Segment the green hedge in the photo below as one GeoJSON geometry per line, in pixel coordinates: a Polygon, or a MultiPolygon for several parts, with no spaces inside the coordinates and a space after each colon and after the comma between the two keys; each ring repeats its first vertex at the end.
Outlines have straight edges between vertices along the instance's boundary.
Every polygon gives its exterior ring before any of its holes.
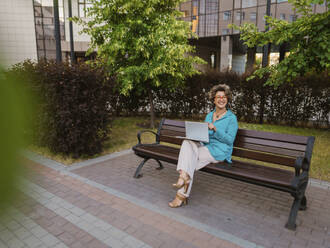
{"type": "MultiPolygon", "coordinates": [[[[21,76],[24,83],[35,93],[35,113],[30,116],[34,125],[34,140],[36,144],[47,147],[55,153],[61,153],[78,157],[82,155],[91,155],[101,152],[103,143],[109,135],[109,128],[113,116],[124,115],[130,115],[134,116],[146,113],[149,109],[147,93],[132,91],[130,96],[124,96],[119,93],[118,84],[114,78],[106,76],[104,71],[82,64],[72,66],[53,62],[43,62],[35,63],[27,61],[13,67],[9,72],[21,76]]],[[[275,89],[270,86],[264,86],[265,79],[245,80],[250,75],[240,75],[230,72],[209,72],[187,78],[184,86],[172,92],[165,88],[153,89],[155,110],[158,116],[165,116],[173,118],[191,118],[204,116],[214,105],[208,101],[207,94],[211,87],[220,83],[225,83],[231,86],[233,93],[233,100],[231,107],[239,119],[248,122],[261,122],[265,121],[278,124],[305,125],[313,118],[315,126],[321,124],[329,126],[330,100],[330,92],[329,77],[327,73],[299,78],[290,84],[286,83],[275,89]]]]}
{"type": "MultiPolygon", "coordinates": [[[[13,67],[9,73],[14,73],[21,76],[23,82],[33,91],[36,102],[34,115],[32,116],[34,125],[34,140],[36,144],[48,147],[51,151],[77,157],[84,155],[91,155],[101,151],[103,143],[108,136],[111,117],[109,106],[109,97],[113,92],[110,84],[105,82],[104,72],[92,68],[86,64],[82,64],[71,66],[66,64],[51,62],[43,62],[35,63],[27,61],[13,67]]],[[[114,79],[108,79],[109,82],[114,79]]]]}
{"type": "Polygon", "coordinates": [[[230,106],[237,115],[239,119],[249,122],[261,122],[266,121],[269,123],[297,125],[307,125],[310,119],[315,126],[322,125],[330,125],[329,119],[330,109],[330,79],[327,73],[315,75],[310,75],[302,78],[298,78],[290,84],[286,82],[277,88],[270,86],[264,86],[266,79],[255,78],[247,82],[247,78],[251,75],[240,75],[230,72],[208,72],[186,79],[186,86],[174,92],[170,92],[165,89],[155,90],[156,96],[156,110],[158,114],[168,116],[180,116],[184,118],[191,118],[199,114],[206,114],[214,105],[207,100],[207,92],[215,85],[221,83],[225,83],[232,87],[233,95],[233,101],[230,106]]]}
{"type": "MultiPolygon", "coordinates": [[[[225,83],[231,86],[233,93],[233,100],[231,107],[239,119],[248,122],[255,122],[261,123],[265,121],[276,124],[287,124],[297,126],[301,126],[310,125],[309,121],[312,120],[315,127],[322,125],[330,126],[329,118],[330,110],[330,79],[327,73],[305,76],[307,77],[297,78],[294,82],[288,83],[284,83],[277,88],[270,86],[265,86],[266,79],[255,78],[248,81],[249,74],[239,75],[232,72],[220,72],[211,71],[185,79],[185,86],[178,88],[173,92],[165,88],[153,89],[155,110],[158,116],[165,116],[173,118],[193,118],[197,116],[204,116],[214,105],[208,101],[207,94],[211,87],[220,83],[225,83]]],[[[131,115],[135,115],[147,112],[149,104],[147,94],[137,92],[133,91],[129,97],[122,96],[118,93],[113,97],[112,104],[113,108],[117,110],[117,114],[131,115]]]]}

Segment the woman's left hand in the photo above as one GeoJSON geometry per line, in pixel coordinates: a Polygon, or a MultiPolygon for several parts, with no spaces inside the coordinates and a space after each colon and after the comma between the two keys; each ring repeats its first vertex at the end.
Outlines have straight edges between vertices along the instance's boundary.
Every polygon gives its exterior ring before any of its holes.
{"type": "Polygon", "coordinates": [[[214,130],[216,133],[216,128],[212,123],[208,123],[208,127],[210,130],[214,130]]]}

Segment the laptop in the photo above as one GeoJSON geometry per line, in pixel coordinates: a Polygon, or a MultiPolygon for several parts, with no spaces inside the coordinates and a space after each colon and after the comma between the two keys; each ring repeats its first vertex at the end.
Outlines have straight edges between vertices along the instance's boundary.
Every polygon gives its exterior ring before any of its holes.
{"type": "Polygon", "coordinates": [[[185,123],[186,137],[176,136],[179,138],[187,139],[189,140],[198,141],[202,142],[209,143],[208,124],[209,123],[203,122],[197,122],[185,121],[185,123]]]}

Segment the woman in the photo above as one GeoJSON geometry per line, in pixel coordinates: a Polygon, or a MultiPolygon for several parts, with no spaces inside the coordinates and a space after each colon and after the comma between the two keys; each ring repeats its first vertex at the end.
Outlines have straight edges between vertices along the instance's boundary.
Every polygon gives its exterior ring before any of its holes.
{"type": "Polygon", "coordinates": [[[209,99],[215,103],[215,109],[206,116],[205,120],[208,124],[209,132],[209,143],[200,144],[200,143],[188,140],[184,140],[181,147],[177,166],[177,170],[180,174],[177,183],[172,185],[178,189],[175,199],[168,205],[173,208],[182,206],[182,204],[186,204],[191,190],[194,172],[202,168],[208,164],[226,161],[226,162],[231,163],[231,156],[233,148],[233,144],[238,128],[238,124],[237,119],[234,113],[227,109],[228,104],[231,100],[232,96],[229,86],[224,84],[220,84],[213,87],[209,93],[209,99]]]}

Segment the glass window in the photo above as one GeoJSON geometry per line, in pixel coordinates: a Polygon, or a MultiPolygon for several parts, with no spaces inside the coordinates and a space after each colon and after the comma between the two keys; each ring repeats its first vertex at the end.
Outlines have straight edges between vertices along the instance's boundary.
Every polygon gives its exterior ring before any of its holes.
{"type": "Polygon", "coordinates": [[[245,16],[245,12],[237,11],[236,14],[236,20],[240,21],[238,20],[244,20],[245,16]]]}
{"type": "Polygon", "coordinates": [[[242,0],[242,8],[253,7],[257,6],[257,0],[242,0]]]}
{"type": "Polygon", "coordinates": [[[218,14],[208,14],[210,15],[206,15],[206,36],[216,36],[218,31],[218,14]]]}
{"type": "Polygon", "coordinates": [[[211,63],[211,68],[216,68],[216,54],[217,53],[213,52],[210,57],[211,63]]]}
{"type": "Polygon", "coordinates": [[[222,35],[226,35],[229,34],[229,29],[222,29],[222,35]]]}
{"type": "Polygon", "coordinates": [[[277,0],[277,3],[286,2],[289,0],[277,0]]]}
{"type": "Polygon", "coordinates": [[[78,0],[79,18],[80,17],[86,17],[86,10],[91,7],[92,7],[91,0],[78,0]]]}
{"type": "Polygon", "coordinates": [[[218,0],[206,0],[205,5],[206,3],[206,13],[214,13],[219,11],[218,2],[218,0]]]}
{"type": "Polygon", "coordinates": [[[231,20],[231,11],[225,11],[223,14],[223,20],[231,20]]]}
{"type": "Polygon", "coordinates": [[[286,18],[285,14],[284,13],[280,13],[280,18],[278,19],[283,20],[287,19],[286,18]]]}
{"type": "Polygon", "coordinates": [[[296,20],[297,16],[295,15],[290,15],[289,18],[289,22],[294,22],[296,20]]]}
{"type": "Polygon", "coordinates": [[[199,3],[199,14],[205,14],[205,3],[206,5],[205,0],[200,0],[199,3]]]}
{"type": "Polygon", "coordinates": [[[255,12],[251,12],[250,15],[250,19],[251,21],[255,21],[257,16],[257,13],[255,12]]]}

